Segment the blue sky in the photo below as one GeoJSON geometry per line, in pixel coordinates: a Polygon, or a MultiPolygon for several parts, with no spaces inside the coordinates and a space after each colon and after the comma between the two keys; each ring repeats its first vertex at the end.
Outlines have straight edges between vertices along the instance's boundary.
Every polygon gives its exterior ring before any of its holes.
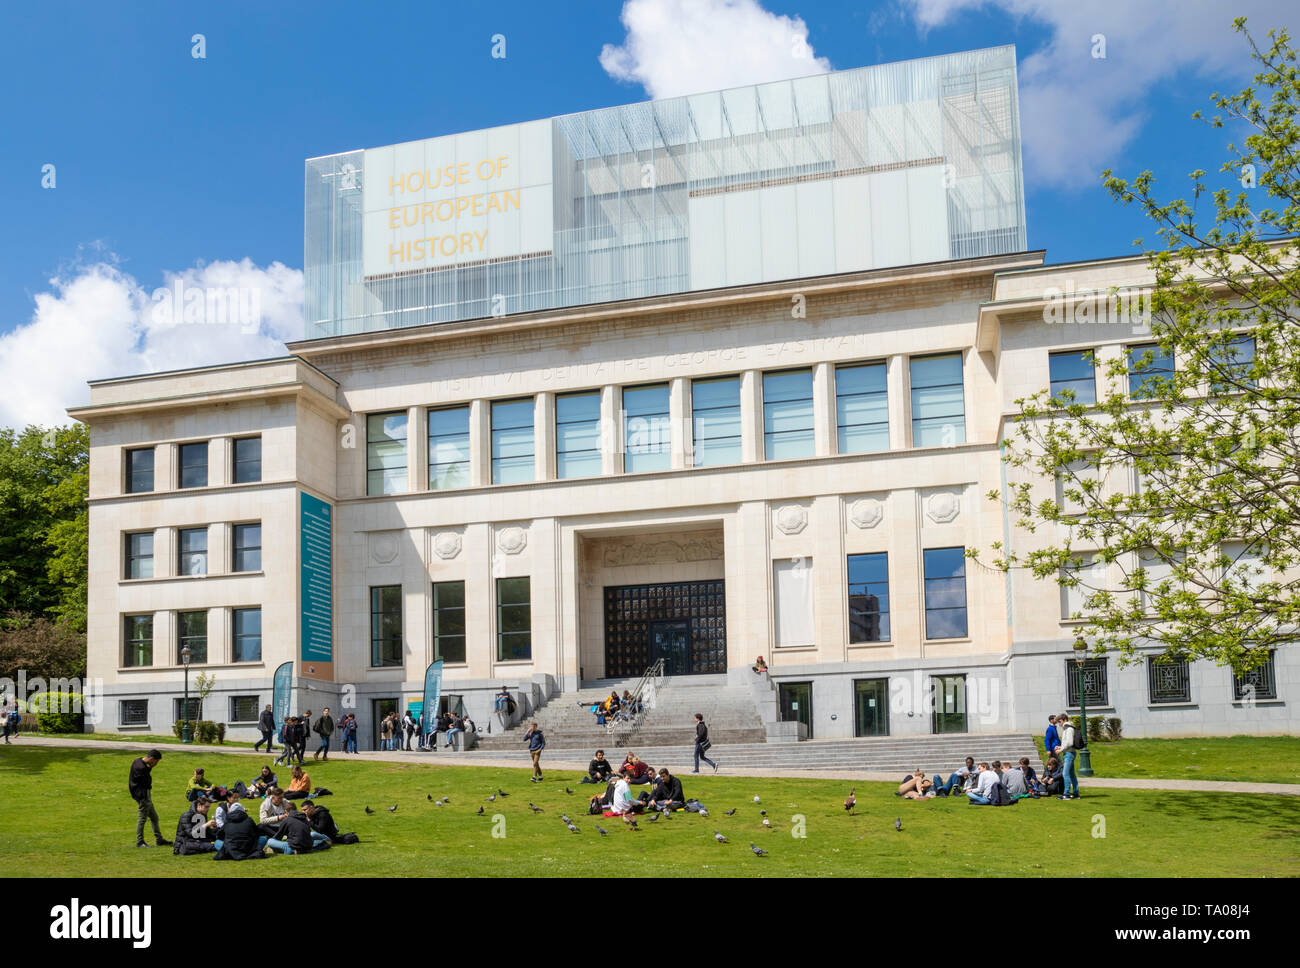
{"type": "MultiPolygon", "coordinates": [[[[1230,8],[1198,0],[1152,0],[1142,7],[1106,0],[1068,4],[1037,0],[855,0],[665,0],[459,3],[397,2],[307,4],[135,2],[126,5],[54,1],[9,8],[0,42],[1,179],[9,188],[0,233],[0,372],[7,352],[28,374],[34,358],[66,370],[58,344],[85,340],[85,327],[119,325],[135,356],[93,351],[77,381],[175,362],[175,351],[139,345],[150,336],[122,321],[140,308],[138,294],[214,263],[301,269],[304,158],[640,100],[650,96],[668,53],[700,68],[672,69],[673,82],[711,90],[748,45],[761,65],[764,34],[802,24],[814,54],[838,69],[1001,44],[1016,44],[1020,63],[1030,245],[1057,262],[1128,253],[1135,236],[1155,237],[1136,215],[1109,202],[1096,176],[1107,164],[1126,174],[1150,166],[1179,194],[1187,170],[1217,167],[1221,137],[1188,119],[1214,89],[1238,89],[1251,72],[1244,42],[1227,28],[1234,14],[1248,12],[1259,33],[1297,18],[1281,1],[1253,0],[1230,8]],[[635,46],[643,83],[616,80],[600,63],[605,44],[635,46]],[[629,29],[620,15],[664,14],[669,30],[629,29]],[[1106,34],[1107,58],[1090,57],[1091,36],[1106,34]],[[490,57],[493,34],[506,36],[506,58],[490,57]],[[191,57],[191,36],[205,35],[206,58],[191,57]],[[45,164],[56,165],[56,188],[40,184],[45,164]],[[88,306],[107,314],[98,324],[88,306]]],[[[52,406],[80,403],[14,385],[7,377],[0,424],[46,418],[52,406]]],[[[280,276],[285,306],[259,348],[294,336],[292,272],[280,276]]]]}

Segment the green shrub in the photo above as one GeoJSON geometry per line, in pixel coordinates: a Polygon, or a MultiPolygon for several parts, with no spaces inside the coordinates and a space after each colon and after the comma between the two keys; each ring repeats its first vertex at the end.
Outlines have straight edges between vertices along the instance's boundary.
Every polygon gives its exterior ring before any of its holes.
{"type": "Polygon", "coordinates": [[[1109,717],[1105,722],[1107,739],[1111,741],[1119,741],[1122,737],[1122,723],[1120,718],[1116,717],[1109,717]]]}
{"type": "Polygon", "coordinates": [[[42,733],[81,733],[84,729],[84,714],[82,710],[83,696],[77,693],[42,692],[35,695],[28,703],[29,711],[36,713],[37,730],[42,733]]]}
{"type": "Polygon", "coordinates": [[[226,723],[216,723],[216,736],[218,744],[224,744],[224,740],[226,733],[226,723]]]}
{"type": "Polygon", "coordinates": [[[173,724],[173,732],[177,739],[179,740],[183,738],[183,730],[185,722],[186,721],[177,719],[173,724]]]}
{"type": "Polygon", "coordinates": [[[1102,716],[1088,717],[1088,729],[1087,733],[1088,741],[1106,742],[1108,739],[1108,735],[1105,724],[1106,717],[1102,716]]]}

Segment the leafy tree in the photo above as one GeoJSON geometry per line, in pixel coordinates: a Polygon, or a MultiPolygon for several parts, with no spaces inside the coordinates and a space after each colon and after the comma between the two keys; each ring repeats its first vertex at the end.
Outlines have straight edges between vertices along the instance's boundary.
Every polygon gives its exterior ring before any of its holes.
{"type": "Polygon", "coordinates": [[[84,632],[77,631],[64,623],[57,623],[44,617],[10,613],[0,623],[0,677],[17,681],[19,671],[24,669],[29,680],[37,676],[48,680],[59,678],[84,678],[86,666],[86,638],[84,632]]]}
{"type": "Polygon", "coordinates": [[[1036,577],[1080,590],[1080,639],[1095,653],[1115,651],[1122,666],[1156,645],[1167,658],[1209,659],[1244,673],[1266,662],[1268,650],[1291,642],[1300,619],[1300,322],[1300,281],[1296,237],[1300,232],[1300,76],[1286,32],[1271,32],[1267,51],[1254,42],[1241,18],[1233,24],[1248,42],[1258,69],[1254,84],[1233,95],[1212,94],[1214,128],[1244,129],[1243,145],[1229,144],[1220,171],[1232,188],[1208,187],[1205,171],[1191,172],[1191,200],[1160,201],[1150,170],[1129,181],[1104,172],[1104,183],[1116,202],[1139,207],[1154,225],[1163,245],[1145,252],[1153,278],[1149,340],[1160,349],[1098,363],[1099,403],[1079,401],[1072,391],[1042,391],[1026,399],[1006,443],[1005,459],[1016,477],[1004,497],[1033,548],[1018,553],[995,544],[996,567],[1026,568],[1036,577]],[[1044,497],[1044,482],[1061,481],[1062,494],[1044,497]],[[1208,225],[1203,212],[1207,198],[1214,209],[1208,225]],[[1166,354],[1176,362],[1171,373],[1161,360],[1166,354]],[[1101,564],[1085,570],[1089,555],[1101,564]]]}

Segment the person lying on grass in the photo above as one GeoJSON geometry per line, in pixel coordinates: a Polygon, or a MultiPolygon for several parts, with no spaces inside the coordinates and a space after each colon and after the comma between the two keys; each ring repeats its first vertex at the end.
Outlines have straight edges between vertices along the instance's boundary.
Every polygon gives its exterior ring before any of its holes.
{"type": "Polygon", "coordinates": [[[932,780],[927,779],[926,771],[918,767],[911,775],[907,776],[899,787],[898,794],[908,799],[920,799],[935,796],[932,780]]]}

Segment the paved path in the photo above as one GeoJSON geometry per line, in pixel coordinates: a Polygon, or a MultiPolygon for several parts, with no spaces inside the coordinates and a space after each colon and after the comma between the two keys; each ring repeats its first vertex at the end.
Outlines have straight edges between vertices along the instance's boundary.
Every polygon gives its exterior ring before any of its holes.
{"type": "MultiPolygon", "coordinates": [[[[1147,789],[1203,792],[1242,793],[1300,796],[1300,784],[1223,781],[1091,777],[1081,780],[1081,788],[1147,789]]],[[[475,753],[466,757],[444,751],[424,754],[401,751],[368,751],[353,755],[333,754],[334,761],[358,760],[363,761],[410,762],[431,765],[506,768],[528,768],[517,758],[488,758],[485,754],[475,753]]],[[[739,776],[832,779],[866,782],[899,782],[898,775],[856,771],[778,769],[763,770],[729,769],[722,775],[739,776]]],[[[133,752],[152,748],[157,745],[149,742],[22,736],[14,745],[118,750],[133,752]]],[[[266,759],[267,753],[242,747],[191,744],[187,748],[174,743],[158,746],[165,757],[170,752],[204,752],[242,755],[266,759]]],[[[543,758],[544,770],[585,772],[587,759],[565,759],[558,756],[543,758]]],[[[689,754],[683,754],[684,763],[677,768],[680,774],[689,776],[689,754]]],[[[5,749],[0,744],[0,758],[5,749]]],[[[313,762],[307,757],[304,764],[313,762]]]]}

